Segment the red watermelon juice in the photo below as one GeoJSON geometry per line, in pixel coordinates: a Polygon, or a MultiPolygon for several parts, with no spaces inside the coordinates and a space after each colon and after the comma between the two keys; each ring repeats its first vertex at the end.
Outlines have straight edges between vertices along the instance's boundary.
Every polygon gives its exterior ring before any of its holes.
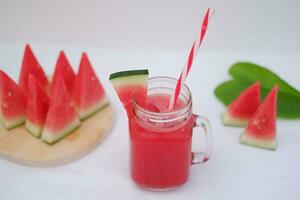
{"type": "Polygon", "coordinates": [[[189,166],[194,162],[191,148],[193,128],[198,117],[192,114],[192,103],[190,91],[187,87],[183,88],[183,93],[177,102],[173,110],[168,110],[168,105],[172,88],[171,86],[168,91],[165,87],[161,87],[163,84],[158,87],[154,87],[151,83],[156,82],[168,81],[176,84],[175,80],[164,77],[149,79],[149,86],[146,106],[140,106],[134,100],[133,105],[133,113],[129,119],[129,124],[131,151],[131,172],[132,178],[138,185],[152,189],[167,189],[179,186],[183,184],[187,181],[189,174],[189,166]]]}

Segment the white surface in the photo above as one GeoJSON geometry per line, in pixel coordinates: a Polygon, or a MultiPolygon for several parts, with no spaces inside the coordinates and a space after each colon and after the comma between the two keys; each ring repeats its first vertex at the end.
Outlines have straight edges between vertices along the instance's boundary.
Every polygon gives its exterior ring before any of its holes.
{"type": "Polygon", "coordinates": [[[216,9],[210,34],[211,41],[204,45],[209,49],[218,49],[239,51],[280,52],[300,52],[299,42],[300,28],[299,23],[300,14],[299,10],[300,4],[299,0],[253,0],[249,1],[233,0],[220,1],[216,0],[153,0],[149,1],[143,0],[87,0],[83,1],[77,0],[53,0],[49,1],[31,0],[22,1],[14,0],[0,0],[0,23],[1,27],[0,42],[21,44],[28,42],[43,44],[76,45],[121,48],[144,48],[155,47],[173,49],[183,48],[188,49],[198,30],[204,12],[209,6],[216,9]]]}
{"type": "Polygon", "coordinates": [[[109,2],[97,1],[87,3],[73,2],[71,6],[65,2],[57,1],[34,3],[6,1],[0,1],[0,67],[17,80],[23,50],[25,42],[31,42],[34,51],[47,72],[51,74],[59,49],[64,49],[72,64],[77,69],[81,51],[87,51],[93,65],[106,88],[115,110],[115,125],[106,140],[93,152],[81,159],[65,166],[50,168],[33,168],[14,164],[0,159],[0,200],[17,199],[120,199],[205,199],[214,200],[251,199],[294,200],[300,197],[299,183],[300,179],[300,146],[299,121],[278,120],[278,149],[274,152],[253,148],[239,144],[238,140],[241,129],[221,126],[220,115],[224,108],[213,95],[213,90],[217,84],[229,78],[227,71],[230,65],[239,60],[249,60],[269,67],[291,83],[296,88],[300,89],[299,44],[299,26],[297,20],[300,16],[296,11],[300,4],[291,0],[283,4],[278,1],[225,1],[213,2],[217,12],[213,23],[187,82],[193,93],[194,111],[209,118],[213,126],[214,134],[214,150],[212,158],[208,163],[192,167],[189,181],[183,186],[175,190],[164,192],[146,191],[135,186],[129,177],[129,146],[126,116],[107,79],[110,73],[120,70],[132,68],[149,68],[151,76],[162,75],[177,76],[186,57],[195,33],[197,33],[203,11],[209,5],[208,1],[183,3],[179,1],[166,1],[162,4],[136,1],[109,2]]]}

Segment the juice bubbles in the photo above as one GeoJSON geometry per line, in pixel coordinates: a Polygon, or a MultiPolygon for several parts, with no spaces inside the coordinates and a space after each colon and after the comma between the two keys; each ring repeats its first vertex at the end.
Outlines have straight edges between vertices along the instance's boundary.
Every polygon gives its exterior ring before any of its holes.
{"type": "MultiPolygon", "coordinates": [[[[140,185],[147,187],[161,189],[169,188],[178,186],[186,182],[189,174],[189,169],[191,162],[191,146],[192,130],[194,122],[194,118],[191,112],[191,108],[187,109],[183,117],[178,114],[187,104],[181,98],[172,111],[173,112],[172,117],[181,117],[181,119],[173,120],[163,120],[159,119],[155,120],[150,120],[154,118],[147,117],[147,113],[138,113],[135,108],[135,114],[129,121],[131,145],[131,172],[133,180],[140,185]]],[[[148,95],[147,104],[144,112],[152,111],[151,115],[165,115],[166,116],[170,96],[162,93],[148,95]]]]}

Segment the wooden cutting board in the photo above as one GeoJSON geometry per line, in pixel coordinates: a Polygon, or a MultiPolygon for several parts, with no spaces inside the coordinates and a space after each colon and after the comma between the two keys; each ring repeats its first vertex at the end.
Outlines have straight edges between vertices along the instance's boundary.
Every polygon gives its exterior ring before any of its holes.
{"type": "Polygon", "coordinates": [[[104,137],[109,131],[112,125],[113,119],[113,114],[111,105],[107,105],[104,109],[82,122],[80,127],[62,140],[52,145],[47,144],[40,139],[37,139],[27,132],[24,125],[11,130],[7,131],[0,124],[0,157],[17,163],[33,166],[48,167],[61,165],[78,159],[89,152],[99,144],[104,138],[104,137]]]}

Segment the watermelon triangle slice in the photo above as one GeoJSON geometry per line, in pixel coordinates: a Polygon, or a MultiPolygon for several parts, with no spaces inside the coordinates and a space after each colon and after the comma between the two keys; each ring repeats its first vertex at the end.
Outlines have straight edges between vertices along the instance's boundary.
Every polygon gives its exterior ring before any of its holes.
{"type": "Polygon", "coordinates": [[[19,84],[24,91],[27,92],[28,90],[28,80],[29,74],[31,74],[36,77],[36,78],[46,90],[47,86],[48,88],[49,83],[46,75],[42,68],[38,62],[28,43],[25,48],[21,69],[19,80],[19,84]]]}
{"type": "Polygon", "coordinates": [[[123,104],[123,105],[126,110],[128,115],[132,115],[132,105],[133,97],[140,105],[145,106],[146,104],[147,91],[148,83],[148,70],[132,70],[130,71],[124,71],[118,72],[111,74],[109,79],[120,99],[123,104]]]}
{"type": "Polygon", "coordinates": [[[75,74],[64,52],[65,51],[60,51],[56,64],[55,69],[55,71],[53,75],[52,82],[50,86],[50,94],[53,94],[55,87],[58,77],[58,76],[62,76],[63,79],[66,85],[68,91],[70,95],[72,94],[75,78],[75,74]]]}
{"type": "Polygon", "coordinates": [[[1,103],[0,112],[0,118],[2,122],[2,123],[7,130],[11,129],[24,123],[26,115],[26,103],[27,101],[26,96],[22,89],[7,75],[4,71],[0,70],[0,105],[1,103]]]}
{"type": "Polygon", "coordinates": [[[245,127],[251,117],[256,111],[260,104],[260,83],[256,82],[244,90],[228,107],[226,111],[222,115],[222,121],[224,125],[238,126],[242,126],[245,127]]]}
{"type": "Polygon", "coordinates": [[[28,100],[26,112],[27,116],[25,125],[27,130],[34,136],[39,138],[43,129],[46,117],[48,111],[49,105],[50,100],[46,92],[43,87],[40,83],[34,76],[30,74],[29,76],[28,83],[28,100]]]}
{"type": "Polygon", "coordinates": [[[277,106],[277,101],[278,85],[276,85],[269,93],[263,102],[258,109],[251,118],[245,130],[242,134],[240,138],[241,143],[258,147],[272,150],[276,150],[276,128],[277,106]]]}
{"type": "Polygon", "coordinates": [[[78,72],[75,80],[73,92],[73,100],[76,106],[80,119],[82,120],[90,116],[98,111],[104,107],[108,104],[108,102],[105,91],[100,81],[95,73],[89,60],[86,53],[83,53],[81,59],[78,72]]]}
{"type": "Polygon", "coordinates": [[[43,132],[41,138],[47,143],[52,144],[58,141],[63,138],[77,128],[81,124],[77,116],[76,110],[73,104],[62,77],[58,75],[57,80],[55,85],[54,85],[52,97],[47,115],[43,132]]]}

